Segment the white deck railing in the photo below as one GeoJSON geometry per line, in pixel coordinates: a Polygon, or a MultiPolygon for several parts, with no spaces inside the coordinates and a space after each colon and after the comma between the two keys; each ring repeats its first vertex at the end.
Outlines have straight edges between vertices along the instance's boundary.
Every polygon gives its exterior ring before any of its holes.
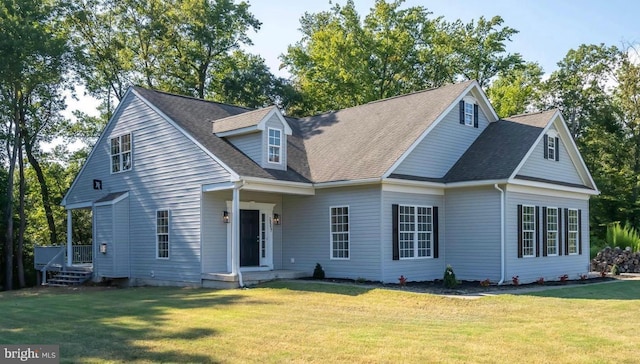
{"type": "Polygon", "coordinates": [[[72,245],[72,264],[83,264],[92,263],[92,245],[72,245]]]}

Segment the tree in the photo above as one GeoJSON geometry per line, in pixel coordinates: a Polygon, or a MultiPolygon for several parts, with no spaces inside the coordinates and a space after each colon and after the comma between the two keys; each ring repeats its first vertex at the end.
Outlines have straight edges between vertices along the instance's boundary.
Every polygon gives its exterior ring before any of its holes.
{"type": "Polygon", "coordinates": [[[522,67],[500,72],[498,78],[487,88],[487,94],[491,102],[499,117],[503,118],[513,115],[520,114],[526,111],[528,106],[533,106],[540,97],[540,91],[542,84],[541,80],[543,73],[542,68],[536,63],[526,63],[522,67]]]}
{"type": "Polygon", "coordinates": [[[460,75],[469,80],[476,79],[483,88],[489,86],[491,79],[500,73],[506,73],[521,66],[523,61],[519,53],[514,54],[506,53],[506,42],[511,41],[511,37],[519,32],[511,27],[501,27],[504,21],[499,15],[488,20],[481,16],[476,23],[472,20],[469,24],[464,24],[458,20],[455,24],[451,42],[455,61],[455,73],[460,75]]]}

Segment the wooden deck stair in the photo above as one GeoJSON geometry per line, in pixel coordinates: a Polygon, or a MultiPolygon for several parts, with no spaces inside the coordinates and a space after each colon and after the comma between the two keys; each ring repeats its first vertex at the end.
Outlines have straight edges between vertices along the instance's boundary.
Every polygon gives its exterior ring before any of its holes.
{"type": "Polygon", "coordinates": [[[55,272],[52,277],[47,280],[47,285],[52,286],[59,286],[64,287],[69,286],[80,285],[87,281],[91,278],[92,274],[92,269],[85,267],[71,267],[59,272],[55,272]]]}

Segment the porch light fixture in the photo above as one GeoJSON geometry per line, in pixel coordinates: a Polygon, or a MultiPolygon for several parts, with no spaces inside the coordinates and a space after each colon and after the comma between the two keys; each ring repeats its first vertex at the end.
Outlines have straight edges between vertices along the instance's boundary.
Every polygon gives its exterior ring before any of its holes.
{"type": "Polygon", "coordinates": [[[273,215],[273,221],[274,225],[280,225],[281,221],[280,220],[280,215],[276,213],[276,214],[273,215]]]}
{"type": "Polygon", "coordinates": [[[223,222],[225,223],[229,223],[229,216],[228,211],[223,211],[223,222]]]}
{"type": "Polygon", "coordinates": [[[100,253],[105,254],[107,253],[107,245],[106,243],[102,243],[101,245],[100,243],[100,253]]]}

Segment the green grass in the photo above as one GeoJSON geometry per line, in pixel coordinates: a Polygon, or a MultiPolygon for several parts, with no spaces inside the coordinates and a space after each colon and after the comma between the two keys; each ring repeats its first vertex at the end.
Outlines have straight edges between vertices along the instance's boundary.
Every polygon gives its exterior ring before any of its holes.
{"type": "Polygon", "coordinates": [[[278,282],[247,290],[219,290],[164,288],[141,288],[76,291],[42,290],[0,293],[0,344],[60,344],[62,362],[116,362],[120,363],[191,362],[271,363],[290,362],[444,362],[476,362],[481,363],[514,362],[595,363],[636,361],[637,355],[637,314],[640,301],[640,281],[625,281],[607,284],[570,287],[521,295],[502,295],[472,300],[448,298],[425,294],[348,286],[291,282],[278,282]]]}

